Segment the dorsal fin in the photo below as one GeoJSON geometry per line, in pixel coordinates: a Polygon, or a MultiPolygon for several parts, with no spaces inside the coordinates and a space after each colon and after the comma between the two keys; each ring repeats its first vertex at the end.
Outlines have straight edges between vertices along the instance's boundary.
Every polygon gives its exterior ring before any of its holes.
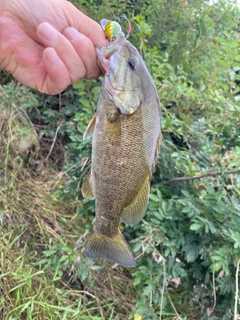
{"type": "Polygon", "coordinates": [[[151,170],[152,173],[155,172],[155,167],[158,159],[159,151],[160,153],[160,148],[162,140],[163,137],[161,132],[160,132],[157,142],[156,148],[155,152],[154,159],[151,170]]]}

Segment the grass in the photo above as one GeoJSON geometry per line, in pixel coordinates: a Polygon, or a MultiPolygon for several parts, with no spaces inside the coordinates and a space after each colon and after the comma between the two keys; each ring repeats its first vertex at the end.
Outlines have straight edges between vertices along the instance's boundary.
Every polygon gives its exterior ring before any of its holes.
{"type": "Polygon", "coordinates": [[[52,198],[51,189],[56,184],[56,176],[46,172],[49,181],[49,185],[43,176],[33,178],[29,176],[23,180],[21,175],[14,176],[8,185],[0,188],[2,207],[0,214],[1,221],[0,230],[0,319],[22,319],[26,320],[35,319],[121,319],[131,312],[133,306],[131,300],[126,299],[126,294],[132,295],[131,290],[125,287],[131,288],[131,274],[121,269],[112,269],[108,262],[95,279],[95,285],[84,295],[86,291],[90,286],[100,267],[99,262],[85,258],[82,253],[75,250],[76,242],[80,234],[85,234],[84,221],[74,214],[75,207],[52,198]]]}
{"type": "Polygon", "coordinates": [[[20,252],[17,248],[18,237],[13,238],[13,232],[9,232],[1,238],[12,247],[7,250],[1,252],[1,264],[0,289],[1,293],[0,308],[1,319],[78,319],[104,319],[101,317],[92,315],[98,308],[93,300],[87,301],[79,293],[78,295],[70,290],[59,288],[57,284],[51,280],[45,271],[38,268],[33,263],[34,257],[28,255],[27,244],[22,248],[20,252]]]}

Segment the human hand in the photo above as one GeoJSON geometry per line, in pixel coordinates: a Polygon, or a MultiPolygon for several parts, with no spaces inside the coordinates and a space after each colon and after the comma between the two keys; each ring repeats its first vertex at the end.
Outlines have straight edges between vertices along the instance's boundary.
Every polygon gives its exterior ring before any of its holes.
{"type": "Polygon", "coordinates": [[[95,43],[105,45],[105,36],[100,26],[94,21],[75,8],[71,3],[65,0],[50,0],[46,1],[40,0],[0,0],[0,67],[11,73],[14,77],[22,83],[39,91],[50,94],[56,94],[61,92],[71,84],[77,82],[82,78],[96,78],[102,73],[100,64],[98,64],[97,58],[94,47],[95,43]]]}

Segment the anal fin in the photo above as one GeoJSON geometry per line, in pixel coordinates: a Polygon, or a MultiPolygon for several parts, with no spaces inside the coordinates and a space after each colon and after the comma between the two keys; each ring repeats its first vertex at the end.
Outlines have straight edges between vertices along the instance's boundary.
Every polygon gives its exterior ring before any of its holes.
{"type": "Polygon", "coordinates": [[[83,140],[85,140],[91,138],[93,133],[96,121],[96,113],[90,121],[83,136],[83,140]]]}
{"type": "Polygon", "coordinates": [[[82,195],[87,198],[92,199],[94,199],[95,196],[94,195],[92,181],[91,170],[90,172],[87,176],[82,186],[82,195]]]}
{"type": "Polygon", "coordinates": [[[141,221],[146,210],[148,202],[150,189],[150,183],[149,176],[147,176],[144,183],[139,191],[131,203],[125,208],[124,209],[121,215],[121,221],[130,225],[135,225],[140,221],[141,221]]]}

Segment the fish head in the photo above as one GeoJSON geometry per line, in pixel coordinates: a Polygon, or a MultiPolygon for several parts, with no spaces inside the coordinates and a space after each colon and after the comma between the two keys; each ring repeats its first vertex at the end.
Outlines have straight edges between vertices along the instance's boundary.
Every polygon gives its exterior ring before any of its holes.
{"type": "Polygon", "coordinates": [[[142,62],[140,55],[136,49],[131,43],[127,41],[121,29],[120,25],[116,22],[114,22],[114,27],[108,20],[104,19],[104,23],[102,23],[107,39],[106,47],[95,45],[97,55],[103,67],[106,72],[104,81],[105,83],[105,87],[110,99],[114,101],[115,105],[119,108],[122,113],[127,114],[131,114],[135,112],[140,105],[142,100],[141,79],[141,73],[139,67],[141,66],[142,62]],[[110,29],[111,25],[113,29],[110,29]]]}

